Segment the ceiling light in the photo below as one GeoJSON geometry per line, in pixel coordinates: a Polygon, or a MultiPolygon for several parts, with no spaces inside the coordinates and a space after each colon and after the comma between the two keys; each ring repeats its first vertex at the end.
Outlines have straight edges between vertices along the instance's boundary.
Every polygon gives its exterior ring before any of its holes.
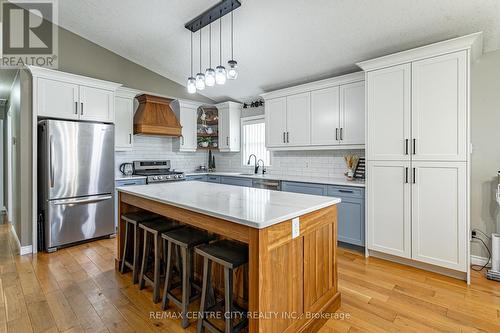
{"type": "Polygon", "coordinates": [[[187,89],[188,93],[193,94],[196,92],[196,84],[195,80],[193,76],[193,33],[191,33],[191,74],[187,81],[187,89]]]}
{"type": "Polygon", "coordinates": [[[199,73],[196,74],[196,88],[199,90],[204,90],[205,88],[205,75],[201,72],[202,64],[202,51],[201,53],[202,45],[202,31],[200,28],[200,34],[199,38],[200,44],[200,49],[199,47],[200,55],[199,60],[200,64],[199,69],[199,73]]]}
{"type": "Polygon", "coordinates": [[[209,26],[209,68],[206,69],[205,74],[205,82],[206,86],[211,87],[215,85],[215,71],[211,66],[211,58],[212,52],[211,45],[212,47],[211,39],[212,41],[211,23],[209,26]]]}
{"type": "Polygon", "coordinates": [[[238,76],[237,66],[237,62],[234,59],[234,47],[233,49],[234,41],[233,20],[233,11],[231,11],[231,60],[228,61],[227,79],[231,80],[235,80],[238,76]]]}
{"type": "Polygon", "coordinates": [[[225,84],[226,80],[226,71],[224,66],[222,66],[222,22],[220,18],[219,21],[219,42],[220,50],[219,48],[220,65],[216,67],[216,73],[215,77],[217,85],[221,85],[225,84]]]}

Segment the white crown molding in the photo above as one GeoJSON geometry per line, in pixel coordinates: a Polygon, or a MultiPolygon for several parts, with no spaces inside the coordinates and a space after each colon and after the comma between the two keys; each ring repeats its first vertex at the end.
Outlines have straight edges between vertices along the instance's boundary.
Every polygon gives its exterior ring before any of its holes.
{"type": "Polygon", "coordinates": [[[138,95],[142,94],[142,92],[140,90],[129,88],[122,86],[115,91],[115,95],[116,97],[127,98],[134,98],[138,95]]]}
{"type": "Polygon", "coordinates": [[[196,109],[201,106],[204,105],[212,105],[205,103],[196,101],[181,99],[176,99],[170,104],[177,102],[181,108],[191,108],[196,109]]]}
{"type": "Polygon", "coordinates": [[[424,46],[377,58],[357,63],[358,66],[365,71],[369,71],[419,60],[422,59],[463,50],[470,50],[472,62],[479,59],[483,51],[483,32],[478,32],[472,34],[424,46]]]}
{"type": "Polygon", "coordinates": [[[238,108],[242,108],[242,106],[243,104],[235,102],[229,101],[221,103],[220,103],[213,105],[219,109],[222,108],[232,108],[230,107],[238,108]]]}
{"type": "Polygon", "coordinates": [[[363,81],[365,79],[365,75],[363,71],[344,75],[308,83],[274,91],[259,95],[266,100],[280,97],[289,96],[295,94],[337,86],[363,81]]]}
{"type": "Polygon", "coordinates": [[[48,79],[57,80],[70,83],[98,88],[108,90],[114,91],[123,85],[118,83],[117,83],[88,77],[64,72],[35,66],[25,66],[27,70],[31,73],[34,78],[44,78],[48,79]]]}

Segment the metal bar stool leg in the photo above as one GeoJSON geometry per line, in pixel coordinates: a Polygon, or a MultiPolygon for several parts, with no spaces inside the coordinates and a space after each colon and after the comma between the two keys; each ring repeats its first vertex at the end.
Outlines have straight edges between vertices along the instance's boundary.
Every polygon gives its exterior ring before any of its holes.
{"type": "Polygon", "coordinates": [[[141,230],[136,224],[134,227],[134,248],[133,269],[132,276],[133,280],[133,284],[134,284],[138,283],[139,279],[140,268],[141,248],[141,238],[141,230]]]}
{"type": "Polygon", "coordinates": [[[182,328],[187,328],[189,325],[189,321],[187,317],[188,308],[191,295],[191,268],[190,261],[191,251],[186,248],[182,247],[181,250],[182,263],[184,268],[182,272],[182,328]]]}

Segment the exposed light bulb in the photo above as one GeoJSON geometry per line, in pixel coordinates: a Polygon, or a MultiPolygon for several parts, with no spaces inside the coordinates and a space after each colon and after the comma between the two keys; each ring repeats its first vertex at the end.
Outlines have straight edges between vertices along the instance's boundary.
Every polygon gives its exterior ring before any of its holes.
{"type": "Polygon", "coordinates": [[[203,73],[200,73],[196,74],[196,89],[200,90],[204,90],[205,88],[205,77],[203,73]]]}
{"type": "Polygon", "coordinates": [[[214,69],[212,68],[208,68],[205,73],[205,82],[206,86],[211,87],[215,85],[216,79],[216,74],[214,69]]]}
{"type": "Polygon", "coordinates": [[[218,85],[222,85],[225,84],[226,80],[226,71],[224,66],[219,65],[219,66],[216,67],[215,74],[215,78],[216,82],[218,85]]]}
{"type": "Polygon", "coordinates": [[[196,82],[195,78],[191,77],[189,77],[187,81],[187,89],[188,93],[193,94],[196,92],[196,82]]]}
{"type": "Polygon", "coordinates": [[[237,68],[238,66],[236,61],[234,60],[229,60],[228,63],[227,78],[230,80],[234,80],[238,77],[238,73],[237,68]]]}

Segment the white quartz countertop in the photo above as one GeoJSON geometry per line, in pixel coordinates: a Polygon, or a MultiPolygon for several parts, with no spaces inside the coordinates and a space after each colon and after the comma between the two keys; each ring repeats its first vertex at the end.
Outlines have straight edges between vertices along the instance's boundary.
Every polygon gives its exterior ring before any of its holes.
{"type": "Polygon", "coordinates": [[[118,191],[211,216],[259,229],[265,228],[314,211],[340,203],[340,198],[310,195],[261,189],[193,181],[188,182],[176,182],[123,187],[117,187],[118,191]]]}
{"type": "Polygon", "coordinates": [[[238,177],[257,179],[264,179],[284,181],[291,181],[296,182],[311,183],[333,185],[345,186],[360,187],[365,187],[365,182],[361,180],[356,180],[350,181],[343,177],[334,178],[330,177],[320,177],[298,176],[273,175],[267,174],[264,175],[260,174],[246,174],[231,172],[192,172],[184,174],[187,176],[202,175],[206,174],[207,175],[225,176],[238,177]]]}
{"type": "Polygon", "coordinates": [[[117,175],[119,176],[115,176],[115,181],[127,180],[136,179],[144,179],[148,178],[146,176],[132,175],[128,176],[122,175],[117,175]]]}

